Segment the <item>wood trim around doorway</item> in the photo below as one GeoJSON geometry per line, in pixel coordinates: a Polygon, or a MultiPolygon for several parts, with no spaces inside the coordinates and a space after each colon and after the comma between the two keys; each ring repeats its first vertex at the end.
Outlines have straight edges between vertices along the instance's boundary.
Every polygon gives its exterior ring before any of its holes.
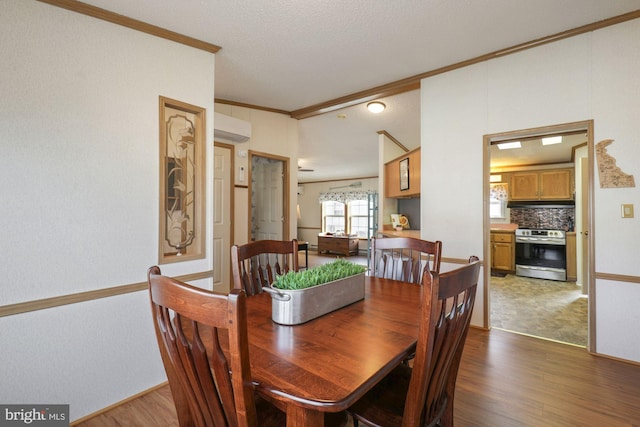
{"type": "Polygon", "coordinates": [[[594,208],[594,175],[595,155],[594,148],[593,119],[554,125],[483,135],[483,199],[484,203],[483,216],[483,234],[484,238],[483,257],[485,264],[483,281],[485,285],[483,305],[483,324],[484,328],[490,328],[490,295],[491,255],[489,206],[488,202],[490,189],[490,174],[491,146],[492,142],[510,139],[527,138],[539,135],[561,134],[578,130],[586,131],[587,135],[588,169],[588,177],[589,187],[586,191],[588,199],[588,227],[589,232],[588,241],[589,250],[587,255],[589,272],[588,285],[589,300],[588,329],[588,341],[587,350],[595,354],[596,346],[596,332],[595,255],[595,246],[594,237],[595,233],[594,208]]]}
{"type": "Polygon", "coordinates": [[[247,176],[248,188],[248,234],[247,236],[249,240],[251,239],[252,229],[252,206],[251,202],[252,192],[252,162],[253,156],[256,156],[283,162],[283,215],[284,219],[283,224],[283,240],[290,240],[290,164],[290,158],[269,153],[260,152],[252,150],[248,150],[248,172],[247,176]]]}

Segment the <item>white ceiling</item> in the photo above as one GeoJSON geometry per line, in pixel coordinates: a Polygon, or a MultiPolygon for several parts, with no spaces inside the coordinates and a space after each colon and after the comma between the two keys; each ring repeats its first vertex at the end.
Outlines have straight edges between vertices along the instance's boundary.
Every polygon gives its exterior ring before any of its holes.
{"type": "Polygon", "coordinates": [[[497,145],[491,145],[491,163],[492,169],[497,168],[525,166],[548,164],[567,163],[573,163],[573,155],[574,147],[582,146],[587,143],[587,138],[586,131],[578,134],[563,136],[562,143],[551,145],[542,145],[542,138],[529,139],[521,141],[521,148],[505,150],[500,150],[497,145]]]}
{"type": "MultiPolygon", "coordinates": [[[[215,96],[219,99],[288,111],[296,110],[413,76],[546,36],[640,9],[640,0],[350,0],[84,0],[89,4],[223,47],[216,55],[215,96]]],[[[412,148],[419,146],[419,90],[383,99],[388,109],[379,115],[366,114],[363,104],[322,115],[300,120],[300,166],[316,169],[311,173],[300,173],[301,182],[337,178],[377,176],[377,131],[385,130],[407,147],[412,148]],[[346,114],[346,119],[337,118],[338,113],[346,114]]]]}

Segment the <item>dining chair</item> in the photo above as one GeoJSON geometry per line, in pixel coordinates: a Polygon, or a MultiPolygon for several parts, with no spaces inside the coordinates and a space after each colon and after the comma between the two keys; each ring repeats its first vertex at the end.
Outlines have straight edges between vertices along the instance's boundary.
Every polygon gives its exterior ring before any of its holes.
{"type": "Polygon", "coordinates": [[[419,283],[422,279],[424,271],[432,271],[439,272],[441,260],[442,241],[430,241],[407,237],[392,237],[388,238],[371,238],[370,265],[370,276],[386,278],[414,283],[419,283]]]}
{"type": "Polygon", "coordinates": [[[148,280],[154,327],[163,362],[176,408],[180,426],[282,426],[286,424],[286,415],[254,392],[250,366],[246,311],[246,295],[243,290],[233,289],[228,295],[210,292],[162,275],[158,266],[148,269],[148,280]],[[228,345],[221,346],[221,341],[228,345]]]}
{"type": "Polygon", "coordinates": [[[474,304],[480,267],[480,263],[477,257],[473,256],[469,259],[469,264],[455,270],[443,273],[424,271],[422,313],[413,368],[402,363],[352,406],[348,410],[352,417],[355,427],[361,422],[369,426],[406,427],[430,426],[453,427],[453,408],[456,379],[474,304]]]}
{"type": "Polygon", "coordinates": [[[294,239],[290,241],[268,240],[259,240],[240,245],[233,245],[231,250],[233,281],[235,289],[243,289],[248,297],[263,292],[262,287],[271,285],[275,279],[276,275],[282,275],[289,271],[298,271],[298,241],[294,239]]]}

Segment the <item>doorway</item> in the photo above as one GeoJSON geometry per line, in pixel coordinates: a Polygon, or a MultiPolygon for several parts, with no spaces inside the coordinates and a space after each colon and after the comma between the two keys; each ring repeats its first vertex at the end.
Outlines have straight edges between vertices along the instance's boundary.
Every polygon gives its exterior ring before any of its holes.
{"type": "Polygon", "coordinates": [[[250,171],[249,180],[249,204],[250,208],[249,223],[249,241],[264,240],[289,240],[289,234],[289,159],[287,158],[264,153],[260,153],[249,151],[249,159],[250,171]]]}
{"type": "MultiPolygon", "coordinates": [[[[491,202],[490,204],[491,191],[490,176],[504,172],[508,178],[509,172],[561,167],[556,164],[571,162],[575,168],[575,183],[576,193],[575,218],[572,213],[570,228],[575,223],[577,246],[584,242],[586,250],[579,249],[577,264],[582,287],[578,286],[576,282],[562,282],[544,281],[536,282],[535,292],[542,292],[543,285],[554,291],[558,291],[561,286],[567,285],[570,292],[577,298],[582,296],[582,289],[586,289],[588,294],[593,296],[593,274],[583,274],[582,271],[592,272],[593,265],[593,243],[588,232],[593,223],[592,206],[593,170],[593,121],[584,121],[488,135],[484,135],[484,168],[485,232],[485,260],[487,260],[484,276],[487,291],[484,296],[485,310],[485,325],[489,327],[496,326],[492,318],[496,317],[496,324],[503,320],[495,310],[502,309],[512,311],[519,322],[525,321],[528,309],[523,307],[522,300],[507,301],[506,308],[500,308],[506,302],[496,300],[496,297],[505,298],[501,287],[511,279],[515,281],[506,284],[506,289],[511,292],[518,286],[526,285],[526,281],[523,277],[508,274],[503,277],[491,277],[492,256],[491,229],[495,226],[490,217],[491,202]],[[558,160],[548,159],[534,160],[542,153],[523,155],[523,151],[514,150],[510,156],[493,155],[497,158],[504,157],[508,161],[500,164],[491,156],[496,150],[495,145],[499,143],[519,141],[523,142],[536,140],[539,145],[541,137],[576,135],[585,135],[582,149],[578,143],[570,149],[571,158],[558,160]],[[587,159],[581,161],[579,149],[587,159]],[[587,172],[583,182],[580,171],[587,172]],[[513,161],[515,167],[509,167],[509,160],[513,161]],[[515,160],[519,155],[521,160],[515,160]],[[581,167],[586,163],[586,168],[581,167]]],[[[595,348],[594,297],[577,302],[583,305],[582,310],[587,329],[585,346],[591,351],[595,348]]],[[[537,315],[535,323],[530,329],[517,332],[553,339],[556,338],[528,333],[528,330],[544,330],[539,324],[541,315],[537,315]]],[[[521,222],[523,213],[517,211],[513,216],[508,208],[506,223],[521,222]]],[[[536,309],[542,304],[534,305],[536,309]]],[[[562,303],[555,301],[556,306],[562,303]]],[[[534,283],[535,279],[529,279],[534,283]]]]}
{"type": "Polygon", "coordinates": [[[231,285],[231,269],[230,250],[233,240],[234,220],[233,210],[234,202],[234,145],[214,142],[214,163],[213,196],[214,201],[213,218],[214,235],[213,250],[214,271],[213,276],[213,291],[228,293],[231,285]]]}

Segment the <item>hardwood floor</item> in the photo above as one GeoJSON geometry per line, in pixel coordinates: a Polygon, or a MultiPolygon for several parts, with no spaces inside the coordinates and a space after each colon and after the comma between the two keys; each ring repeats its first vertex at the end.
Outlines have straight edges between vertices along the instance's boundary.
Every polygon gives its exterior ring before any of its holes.
{"type": "MultiPolygon", "coordinates": [[[[455,401],[455,427],[568,426],[640,426],[640,366],[590,355],[585,349],[498,330],[487,331],[471,328],[467,341],[457,381],[455,401]]],[[[72,425],[86,427],[137,426],[178,426],[168,385],[156,390],[83,422],[72,425]]]]}

